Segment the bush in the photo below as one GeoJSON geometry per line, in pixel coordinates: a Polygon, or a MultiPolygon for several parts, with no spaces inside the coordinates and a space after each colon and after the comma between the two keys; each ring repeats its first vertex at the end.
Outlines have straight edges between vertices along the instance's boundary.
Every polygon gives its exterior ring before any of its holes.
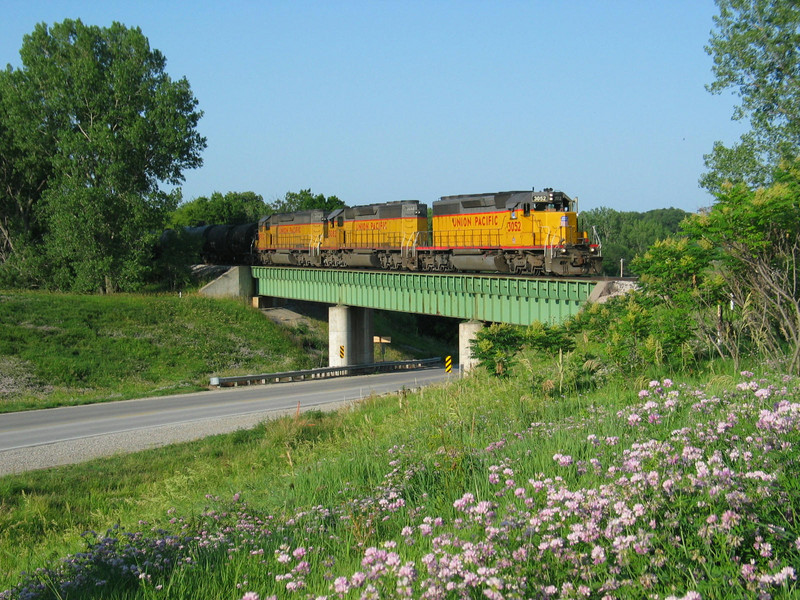
{"type": "Polygon", "coordinates": [[[525,338],[523,330],[518,326],[502,324],[494,324],[480,330],[471,345],[474,357],[478,360],[480,365],[485,367],[491,373],[499,377],[507,377],[514,362],[515,355],[522,349],[525,338]]]}

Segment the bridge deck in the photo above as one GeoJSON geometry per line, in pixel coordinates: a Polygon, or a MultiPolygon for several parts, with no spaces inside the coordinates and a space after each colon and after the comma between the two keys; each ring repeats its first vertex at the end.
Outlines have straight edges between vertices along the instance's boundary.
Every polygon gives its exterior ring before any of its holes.
{"type": "Polygon", "coordinates": [[[396,311],[429,314],[465,319],[526,325],[536,321],[559,324],[577,313],[597,284],[595,280],[559,279],[542,279],[494,275],[466,274],[425,274],[417,273],[271,267],[252,267],[252,273],[256,281],[256,293],[260,295],[396,311]]]}

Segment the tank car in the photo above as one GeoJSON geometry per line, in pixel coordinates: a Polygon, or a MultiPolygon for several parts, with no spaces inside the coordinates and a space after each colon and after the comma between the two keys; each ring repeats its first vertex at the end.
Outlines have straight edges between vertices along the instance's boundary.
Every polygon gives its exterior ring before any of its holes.
{"type": "Polygon", "coordinates": [[[257,223],[248,223],[235,225],[207,225],[185,229],[187,234],[202,238],[201,255],[205,262],[218,264],[251,264],[253,260],[254,243],[257,229],[257,223]]]}

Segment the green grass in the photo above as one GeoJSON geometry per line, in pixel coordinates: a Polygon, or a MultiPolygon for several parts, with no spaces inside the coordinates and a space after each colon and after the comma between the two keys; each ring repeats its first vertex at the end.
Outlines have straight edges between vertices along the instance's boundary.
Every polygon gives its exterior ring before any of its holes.
{"type": "MultiPolygon", "coordinates": [[[[87,530],[102,532],[116,524],[129,531],[229,528],[238,520],[270,515],[269,527],[283,532],[271,541],[264,559],[272,562],[282,543],[299,547],[310,535],[321,555],[335,556],[338,572],[356,572],[364,548],[384,540],[401,539],[400,529],[427,514],[454,520],[453,501],[469,491],[481,498],[492,498],[497,488],[485,478],[490,465],[506,464],[523,473],[557,473],[573,486],[588,488],[607,484],[603,474],[554,471],[553,455],[560,452],[579,459],[587,457],[587,435],[620,437],[620,447],[607,450],[616,455],[631,444],[633,433],[615,413],[639,402],[639,382],[616,380],[586,393],[546,398],[532,389],[525,365],[519,365],[513,378],[497,379],[480,372],[446,386],[434,386],[415,394],[370,399],[334,413],[315,412],[269,422],[250,430],[83,464],[0,478],[0,590],[16,583],[22,570],[32,570],[85,547],[81,534],[87,530]],[[326,519],[327,533],[319,538],[298,522],[298,530],[286,526],[281,520],[296,514],[307,514],[311,507],[323,507],[349,514],[347,520],[326,519]],[[400,488],[408,508],[387,520],[377,519],[376,497],[388,486],[400,488]],[[237,493],[248,505],[230,504],[237,493]],[[394,476],[389,476],[393,457],[399,462],[394,476]],[[504,444],[496,455],[488,448],[499,442],[504,444]]],[[[169,582],[163,596],[178,598],[195,593],[201,584],[207,597],[237,597],[236,584],[247,580],[250,589],[272,589],[274,567],[262,567],[246,553],[229,556],[223,547],[219,553],[203,551],[199,571],[179,572],[169,582]]],[[[668,437],[670,431],[693,426],[697,416],[688,413],[672,415],[646,435],[668,437]]],[[[706,391],[706,398],[732,385],[732,377],[720,376],[706,391]]],[[[318,573],[307,582],[325,590],[327,585],[318,573]]],[[[423,545],[406,551],[421,556],[431,549],[423,545]]],[[[139,597],[153,593],[143,589],[139,597]]]]}
{"type": "MultiPolygon", "coordinates": [[[[129,295],[95,296],[3,291],[0,295],[0,412],[79,404],[176,393],[206,389],[210,376],[311,368],[327,364],[327,323],[309,316],[307,323],[286,330],[240,301],[211,299],[195,295],[145,296],[129,295]]],[[[264,427],[186,444],[71,466],[0,478],[0,580],[78,549],[83,531],[102,530],[119,522],[134,526],[139,520],[163,517],[164,506],[175,504],[194,511],[205,499],[197,490],[236,489],[239,474],[246,473],[240,489],[255,489],[249,476],[270,477],[310,441],[328,437],[340,439],[347,431],[338,427],[330,416],[305,415],[302,422],[312,424],[306,428],[289,421],[266,432],[264,427]]],[[[446,344],[420,336],[413,318],[406,317],[393,321],[384,313],[376,314],[376,333],[394,338],[385,360],[398,360],[452,351],[446,344]]]]}

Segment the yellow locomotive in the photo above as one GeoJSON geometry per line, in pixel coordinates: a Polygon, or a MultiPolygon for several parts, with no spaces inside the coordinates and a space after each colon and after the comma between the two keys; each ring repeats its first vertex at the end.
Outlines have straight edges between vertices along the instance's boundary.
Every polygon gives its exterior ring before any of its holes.
{"type": "Polygon", "coordinates": [[[350,267],[396,269],[415,269],[414,252],[419,245],[427,241],[427,206],[412,200],[336,209],[326,214],[319,210],[314,210],[270,215],[260,219],[256,249],[260,264],[292,265],[316,267],[346,268],[350,267]]]}
{"type": "Polygon", "coordinates": [[[523,191],[443,197],[433,204],[433,224],[432,261],[435,266],[445,260],[457,271],[496,271],[523,274],[585,275],[600,274],[600,244],[592,244],[587,233],[578,230],[575,202],[562,192],[546,189],[540,192],[523,191]]]}
{"type": "Polygon", "coordinates": [[[429,231],[427,205],[414,200],[402,201],[343,208],[328,212],[313,210],[269,215],[259,220],[254,249],[256,264],[338,268],[368,268],[425,271],[476,271],[539,275],[580,276],[600,274],[601,253],[599,243],[592,243],[586,232],[578,230],[575,202],[562,192],[546,189],[541,191],[520,191],[443,197],[432,206],[432,226],[429,231]]]}

